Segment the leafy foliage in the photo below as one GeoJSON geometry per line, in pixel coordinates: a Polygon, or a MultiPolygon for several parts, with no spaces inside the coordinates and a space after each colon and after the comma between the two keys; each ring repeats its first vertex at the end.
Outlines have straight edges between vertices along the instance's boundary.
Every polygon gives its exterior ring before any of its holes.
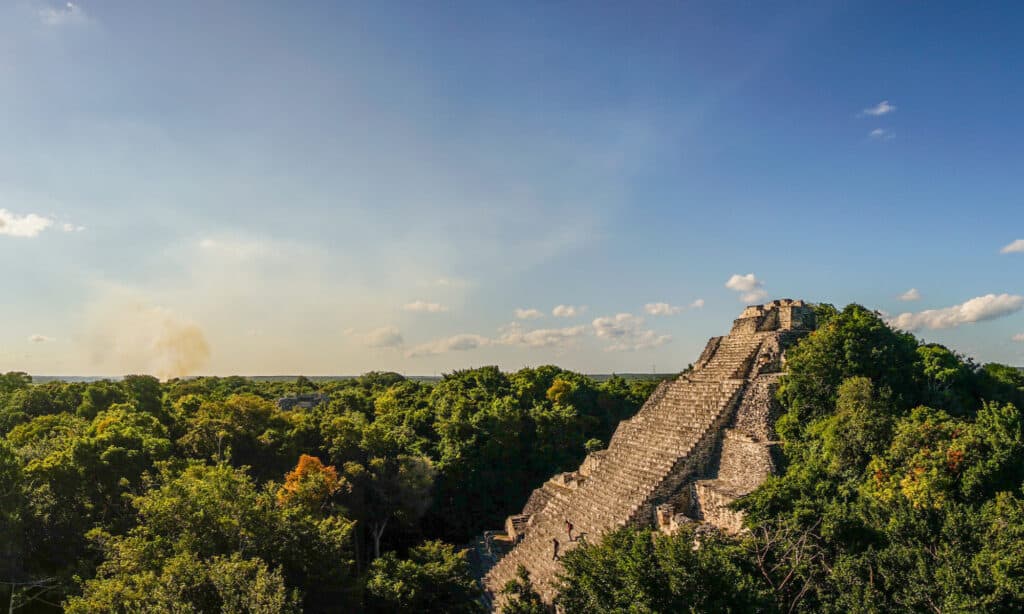
{"type": "Polygon", "coordinates": [[[529,572],[522,564],[517,567],[517,575],[515,579],[511,580],[502,588],[501,593],[505,600],[502,610],[503,614],[547,614],[548,609],[535,589],[530,578],[529,572]]]}
{"type": "Polygon", "coordinates": [[[785,440],[786,470],[740,502],[751,531],[746,544],[781,611],[1004,611],[1021,609],[1024,579],[1017,562],[1024,543],[1011,531],[994,538],[994,531],[1017,512],[1024,479],[1021,413],[1013,403],[1019,400],[1018,371],[994,364],[980,367],[937,344],[921,344],[909,335],[889,329],[875,314],[855,305],[827,314],[825,324],[790,350],[779,397],[787,412],[778,427],[785,440]],[[996,577],[988,569],[1006,570],[996,577]]]}
{"type": "Polygon", "coordinates": [[[408,559],[400,559],[393,553],[388,553],[373,562],[367,583],[368,611],[384,613],[401,612],[472,613],[486,611],[479,601],[480,589],[469,575],[464,553],[455,551],[453,547],[442,542],[432,541],[410,549],[408,559]]]}
{"type": "Polygon", "coordinates": [[[652,534],[651,530],[621,529],[605,536],[601,543],[575,548],[563,557],[564,574],[560,578],[558,604],[569,612],[611,613],[616,612],[742,612],[755,611],[767,604],[764,584],[757,579],[743,549],[736,543],[719,535],[709,534],[701,537],[699,547],[695,547],[694,531],[684,528],[675,535],[652,534]]]}
{"type": "Polygon", "coordinates": [[[117,381],[35,384],[25,373],[0,374],[0,581],[0,600],[44,609],[62,601],[70,611],[356,611],[367,609],[366,583],[408,573],[427,585],[443,581],[450,596],[373,596],[378,610],[394,599],[472,610],[476,593],[470,589],[468,569],[454,549],[430,541],[440,537],[462,544],[478,531],[498,524],[552,473],[577,464],[589,450],[605,442],[619,419],[633,414],[653,387],[650,382],[613,379],[600,383],[553,366],[508,373],[487,367],[451,373],[434,385],[379,371],[339,382],[303,378],[293,382],[211,377],[161,382],[149,376],[131,375],[117,381]],[[311,391],[323,395],[327,402],[284,410],[274,400],[311,391]],[[560,394],[547,395],[557,379],[560,394]]]}

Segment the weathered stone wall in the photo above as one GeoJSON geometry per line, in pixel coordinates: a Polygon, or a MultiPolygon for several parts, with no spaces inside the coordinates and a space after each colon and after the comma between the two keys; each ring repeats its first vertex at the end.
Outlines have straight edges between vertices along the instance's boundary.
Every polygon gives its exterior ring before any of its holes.
{"type": "Polygon", "coordinates": [[[717,478],[745,494],[754,490],[775,470],[771,450],[773,444],[757,441],[733,429],[727,429],[722,439],[720,456],[717,469],[717,478]]]}
{"type": "Polygon", "coordinates": [[[738,533],[742,531],[743,514],[732,510],[727,507],[741,495],[734,491],[729,490],[711,480],[696,482],[696,499],[700,502],[698,512],[698,519],[711,524],[728,533],[738,533]]]}
{"type": "Polygon", "coordinates": [[[526,514],[510,515],[506,520],[505,531],[509,538],[513,540],[517,540],[521,537],[525,535],[531,516],[526,514]]]}
{"type": "Polygon", "coordinates": [[[607,450],[600,451],[596,451],[590,454],[588,454],[579,470],[580,474],[585,477],[589,476],[597,470],[601,463],[607,455],[607,450]]]}
{"type": "Polygon", "coordinates": [[[277,399],[276,403],[279,409],[287,411],[295,408],[310,409],[319,405],[329,403],[330,399],[329,396],[323,393],[307,393],[307,394],[285,397],[277,399]]]}
{"type": "Polygon", "coordinates": [[[778,439],[774,429],[774,424],[781,410],[775,398],[779,378],[779,374],[766,374],[754,378],[748,385],[744,396],[731,423],[731,427],[757,441],[773,441],[778,439]]]}

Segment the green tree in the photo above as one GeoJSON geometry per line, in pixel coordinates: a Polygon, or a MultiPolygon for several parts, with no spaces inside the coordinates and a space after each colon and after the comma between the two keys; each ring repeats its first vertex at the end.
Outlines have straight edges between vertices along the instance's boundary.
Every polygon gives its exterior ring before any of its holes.
{"type": "Polygon", "coordinates": [[[178,561],[197,562],[199,573],[213,565],[214,572],[219,557],[233,557],[251,561],[249,571],[270,580],[269,571],[279,569],[290,596],[293,590],[301,591],[302,605],[306,611],[330,611],[334,608],[355,608],[360,597],[352,559],[351,538],[354,524],[339,516],[312,516],[301,506],[279,505],[276,495],[278,488],[272,483],[262,490],[258,488],[244,470],[223,464],[209,466],[193,462],[183,466],[179,463],[163,464],[150,489],[131,500],[139,516],[139,523],[122,536],[99,530],[89,534],[105,554],[95,585],[85,584],[85,593],[121,593],[119,586],[148,585],[147,575],[173,578],[173,570],[178,561]]]}
{"type": "Polygon", "coordinates": [[[622,612],[670,613],[681,612],[743,612],[756,611],[766,606],[765,589],[741,546],[729,538],[713,533],[702,535],[699,547],[695,547],[693,530],[684,528],[675,535],[652,534],[651,530],[621,529],[605,535],[600,543],[580,546],[566,553],[562,560],[564,572],[559,578],[555,603],[569,612],[617,613],[622,612]]]}
{"type": "Polygon", "coordinates": [[[237,466],[251,466],[259,476],[268,478],[282,473],[294,460],[297,455],[290,445],[289,434],[293,426],[294,417],[279,410],[274,403],[252,394],[233,395],[222,401],[203,401],[196,411],[185,416],[185,433],[177,442],[184,450],[197,457],[217,460],[227,458],[237,466]]]}
{"type": "Polygon", "coordinates": [[[128,401],[128,396],[122,386],[108,380],[102,380],[88,384],[83,393],[81,402],[77,408],[77,414],[85,418],[92,419],[99,413],[108,409],[113,405],[128,401]]]}
{"type": "Polygon", "coordinates": [[[182,552],[165,559],[157,569],[146,568],[143,554],[131,549],[140,545],[132,542],[119,541],[109,546],[108,559],[100,568],[98,576],[85,582],[82,595],[69,598],[64,609],[70,614],[90,614],[100,612],[135,612],[153,614],[168,612],[219,612],[235,614],[271,614],[301,612],[301,603],[296,592],[287,590],[280,570],[272,570],[259,558],[244,558],[238,553],[201,559],[191,552],[182,552]]]}
{"type": "Polygon", "coordinates": [[[435,474],[431,461],[425,457],[400,456],[395,458],[373,458],[365,465],[352,462],[344,464],[343,477],[351,486],[351,490],[342,497],[345,505],[368,530],[374,558],[381,557],[381,539],[389,526],[410,527],[423,516],[430,504],[430,494],[435,474]]]}
{"type": "Polygon", "coordinates": [[[503,599],[501,610],[502,614],[548,614],[548,609],[533,585],[528,570],[522,565],[518,565],[516,578],[507,582],[500,592],[503,599]]]}
{"type": "Polygon", "coordinates": [[[481,592],[476,582],[470,574],[465,552],[458,552],[450,545],[435,540],[410,549],[408,558],[400,559],[393,553],[388,553],[374,561],[369,572],[366,586],[368,611],[384,613],[402,612],[445,613],[474,613],[486,611],[480,600],[481,592]]]}
{"type": "Polygon", "coordinates": [[[32,382],[32,377],[26,373],[11,371],[0,375],[0,395],[7,394],[17,390],[25,389],[31,386],[32,382]]]}
{"type": "Polygon", "coordinates": [[[903,411],[916,403],[919,395],[915,383],[917,376],[913,366],[918,363],[917,343],[912,335],[894,331],[876,313],[858,305],[850,305],[821,325],[787,353],[787,369],[778,392],[788,413],[778,423],[778,432],[786,439],[800,438],[802,429],[816,418],[831,414],[834,409],[840,384],[849,377],[868,377],[879,390],[887,390],[895,407],[903,411]]]}
{"type": "Polygon", "coordinates": [[[146,375],[126,375],[123,380],[122,385],[127,391],[129,396],[135,403],[137,408],[141,411],[149,413],[159,418],[162,422],[167,423],[169,417],[164,410],[162,401],[163,393],[159,380],[154,377],[146,375]]]}

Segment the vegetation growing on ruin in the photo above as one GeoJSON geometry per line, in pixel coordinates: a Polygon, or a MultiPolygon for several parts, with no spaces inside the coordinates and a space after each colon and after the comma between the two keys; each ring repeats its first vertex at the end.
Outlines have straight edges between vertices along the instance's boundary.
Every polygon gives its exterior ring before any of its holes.
{"type": "Polygon", "coordinates": [[[891,329],[876,313],[852,304],[841,311],[819,305],[819,329],[787,352],[787,370],[778,394],[785,413],[777,425],[784,443],[786,468],[737,505],[747,513],[748,534],[735,539],[700,537],[700,556],[691,552],[695,536],[687,530],[676,536],[651,539],[645,531],[622,530],[597,545],[576,549],[564,556],[562,603],[581,612],[747,611],[808,612],[1003,612],[1024,610],[1024,415],[1024,371],[1000,365],[979,366],[941,346],[922,343],[910,335],[891,329]],[[687,560],[667,561],[658,551],[673,548],[690,553],[687,560]],[[703,585],[688,586],[693,568],[700,569],[703,585]],[[722,580],[734,588],[733,596],[720,597],[722,580]]]}

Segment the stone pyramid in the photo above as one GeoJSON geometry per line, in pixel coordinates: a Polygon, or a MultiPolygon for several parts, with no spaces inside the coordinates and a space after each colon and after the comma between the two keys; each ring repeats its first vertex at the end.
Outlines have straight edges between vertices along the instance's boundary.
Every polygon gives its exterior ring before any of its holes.
{"type": "Polygon", "coordinates": [[[489,598],[494,600],[506,582],[514,578],[519,565],[524,565],[545,601],[550,603],[555,593],[553,582],[562,567],[552,556],[552,538],[558,538],[562,554],[580,544],[567,538],[565,523],[568,519],[587,541],[596,541],[606,532],[624,526],[652,526],[669,533],[685,522],[706,522],[728,532],[741,531],[742,518],[726,506],[756,488],[773,471],[774,421],[774,391],[784,358],[784,349],[815,327],[813,308],[802,301],[785,299],[744,309],[727,336],[711,338],[692,370],[673,381],[663,382],[634,417],[619,424],[607,449],[589,454],[577,471],[556,475],[533,492],[521,514],[509,517],[505,530],[516,545],[490,569],[483,581],[489,598]]]}

